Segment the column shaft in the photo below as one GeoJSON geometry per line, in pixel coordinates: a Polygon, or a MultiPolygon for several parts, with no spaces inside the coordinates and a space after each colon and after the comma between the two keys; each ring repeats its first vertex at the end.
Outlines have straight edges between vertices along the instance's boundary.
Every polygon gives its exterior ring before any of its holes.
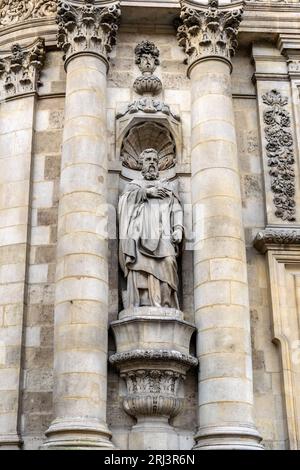
{"type": "Polygon", "coordinates": [[[64,57],[67,76],[59,209],[55,306],[54,381],[54,420],[46,433],[49,438],[44,447],[53,448],[100,449],[113,448],[106,422],[107,370],[108,290],[107,184],[106,76],[108,61],[107,54],[115,43],[120,15],[119,3],[100,6],[87,0],[81,4],[75,5],[58,1],[58,45],[65,53],[64,57]]]}
{"type": "Polygon", "coordinates": [[[72,58],[68,63],[62,159],[58,235],[55,319],[55,367],[54,412],[56,418],[48,432],[50,446],[86,448],[91,447],[104,448],[113,446],[109,441],[110,435],[106,424],[108,286],[106,219],[107,170],[106,131],[106,63],[102,58],[92,54],[72,58]]]}
{"type": "Polygon", "coordinates": [[[202,235],[196,242],[194,255],[195,301],[195,319],[198,332],[198,357],[200,362],[199,383],[199,430],[196,437],[196,448],[220,449],[225,448],[256,448],[260,439],[253,423],[253,405],[252,372],[247,271],[242,219],[242,210],[236,140],[231,92],[230,65],[227,60],[210,59],[196,64],[191,70],[192,103],[192,199],[195,210],[195,232],[202,235]]]}

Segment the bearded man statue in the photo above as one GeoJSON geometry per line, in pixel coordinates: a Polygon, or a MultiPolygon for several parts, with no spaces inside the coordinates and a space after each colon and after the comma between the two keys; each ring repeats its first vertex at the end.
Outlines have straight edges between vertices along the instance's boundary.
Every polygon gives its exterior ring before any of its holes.
{"type": "Polygon", "coordinates": [[[177,189],[176,184],[165,179],[160,179],[158,167],[159,163],[158,154],[155,149],[145,149],[140,156],[142,162],[142,179],[134,180],[127,185],[124,192],[120,197],[118,210],[119,214],[119,229],[120,233],[119,254],[120,264],[127,282],[127,289],[123,296],[124,308],[145,306],[175,308],[179,310],[178,297],[178,286],[177,257],[179,253],[179,247],[183,237],[183,213],[177,189]]]}

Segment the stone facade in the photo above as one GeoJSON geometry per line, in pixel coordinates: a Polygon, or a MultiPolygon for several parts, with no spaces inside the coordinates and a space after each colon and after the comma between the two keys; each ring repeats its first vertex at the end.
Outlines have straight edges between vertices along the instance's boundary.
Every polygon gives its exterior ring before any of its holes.
{"type": "Polygon", "coordinates": [[[0,449],[26,449],[229,449],[300,449],[300,224],[300,68],[299,1],[194,1],[64,1],[48,0],[0,1],[0,449]],[[126,280],[119,264],[119,237],[118,202],[128,183],[138,178],[142,167],[140,156],[147,147],[157,151],[160,175],[176,185],[184,216],[184,241],[177,259],[179,309],[153,306],[125,307],[126,280]]]}

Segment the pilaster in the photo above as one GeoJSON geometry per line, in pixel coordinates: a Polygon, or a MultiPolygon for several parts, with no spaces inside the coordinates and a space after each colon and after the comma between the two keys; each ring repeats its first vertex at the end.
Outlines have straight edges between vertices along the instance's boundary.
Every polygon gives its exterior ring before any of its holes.
{"type": "Polygon", "coordinates": [[[26,303],[29,234],[31,212],[30,189],[35,108],[36,99],[41,72],[45,58],[44,40],[39,38],[31,45],[25,48],[15,43],[11,49],[11,53],[0,58],[0,135],[1,183],[0,272],[0,399],[1,403],[0,422],[0,448],[18,448],[21,444],[19,414],[20,391],[22,387],[21,360],[23,325],[26,303]]]}

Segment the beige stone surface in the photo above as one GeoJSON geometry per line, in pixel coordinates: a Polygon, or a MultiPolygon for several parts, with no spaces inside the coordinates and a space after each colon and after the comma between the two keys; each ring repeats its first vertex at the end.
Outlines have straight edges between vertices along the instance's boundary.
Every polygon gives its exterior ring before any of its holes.
{"type": "Polygon", "coordinates": [[[149,2],[125,2],[117,46],[112,53],[107,92],[103,92],[104,72],[90,75],[87,71],[89,60],[74,71],[70,81],[77,91],[70,97],[68,122],[74,129],[67,134],[62,176],[64,196],[60,197],[61,160],[65,108],[66,76],[61,51],[56,50],[56,26],[53,19],[40,19],[31,25],[13,23],[0,28],[0,55],[7,54],[12,43],[30,44],[40,35],[46,39],[47,54],[33,111],[33,97],[0,102],[0,420],[0,440],[17,442],[16,428],[24,441],[23,449],[38,449],[53,418],[53,357],[55,280],[62,286],[57,290],[61,302],[56,309],[60,347],[59,355],[61,380],[58,390],[62,395],[68,383],[80,397],[76,406],[69,406],[74,392],[67,393],[57,408],[63,413],[94,413],[95,403],[100,411],[105,409],[104,399],[107,393],[107,423],[112,433],[114,446],[129,449],[129,430],[135,420],[125,413],[122,404],[126,389],[117,372],[109,365],[107,388],[105,381],[107,355],[115,353],[115,344],[110,331],[107,345],[107,322],[115,321],[121,308],[122,279],[118,270],[117,222],[113,212],[118,200],[121,168],[116,143],[116,114],[138,97],[131,88],[139,70],[134,62],[134,47],[143,39],[153,40],[161,52],[157,73],[163,84],[162,98],[182,120],[177,169],[189,238],[181,257],[181,305],[186,321],[194,323],[196,309],[201,308],[200,337],[192,339],[191,352],[201,354],[201,375],[205,390],[198,395],[196,371],[189,371],[184,386],[185,399],[182,412],[173,419],[178,449],[192,449],[198,423],[197,410],[200,404],[202,425],[212,426],[217,420],[243,422],[252,420],[252,406],[244,401],[249,398],[248,380],[253,376],[255,422],[266,449],[299,448],[298,366],[293,361],[282,363],[289,355],[297,360],[299,352],[296,319],[299,314],[298,255],[284,263],[256,252],[252,246],[255,235],[268,224],[298,225],[300,212],[299,153],[299,75],[289,72],[288,58],[297,64],[299,9],[298,3],[249,2],[240,29],[238,50],[234,58],[231,80],[221,74],[219,64],[200,76],[192,99],[191,82],[186,76],[185,55],[176,42],[172,21],[179,12],[179,3],[166,0],[144,10],[149,2]],[[261,95],[274,87],[289,98],[288,109],[291,115],[295,149],[296,223],[289,224],[274,217],[274,208],[265,150],[261,95]],[[244,334],[247,293],[249,293],[252,360],[251,366],[248,333],[244,334]],[[192,231],[196,228],[204,239],[197,246],[196,264],[193,271],[192,231]],[[97,348],[94,352],[76,351],[61,347],[68,337],[82,347],[97,348]],[[273,332],[274,320],[280,319],[284,333],[289,340],[285,351],[283,339],[273,332]],[[103,243],[105,210],[103,201],[108,202],[109,242],[103,243]],[[224,405],[222,400],[236,388],[241,401],[224,405]],[[192,215],[191,200],[199,200],[199,211],[192,215]],[[201,179],[201,184],[191,184],[191,172],[201,179]],[[270,283],[270,269],[274,276],[280,275],[282,281],[270,283]],[[233,92],[233,113],[226,110],[233,92]],[[101,87],[97,100],[90,91],[101,87]],[[238,159],[233,151],[236,133],[238,159]],[[244,246],[244,231],[247,248],[247,267],[244,246]],[[207,402],[213,393],[219,401],[207,402]],[[100,159],[107,152],[108,165],[100,159]],[[85,123],[76,113],[87,116],[85,123]],[[208,158],[197,158],[202,151],[208,158]],[[240,207],[239,185],[243,199],[240,207]],[[57,235],[61,239],[57,251],[57,235]],[[278,301],[274,309],[274,295],[278,301]],[[288,381],[293,374],[292,386],[288,381]]]}

